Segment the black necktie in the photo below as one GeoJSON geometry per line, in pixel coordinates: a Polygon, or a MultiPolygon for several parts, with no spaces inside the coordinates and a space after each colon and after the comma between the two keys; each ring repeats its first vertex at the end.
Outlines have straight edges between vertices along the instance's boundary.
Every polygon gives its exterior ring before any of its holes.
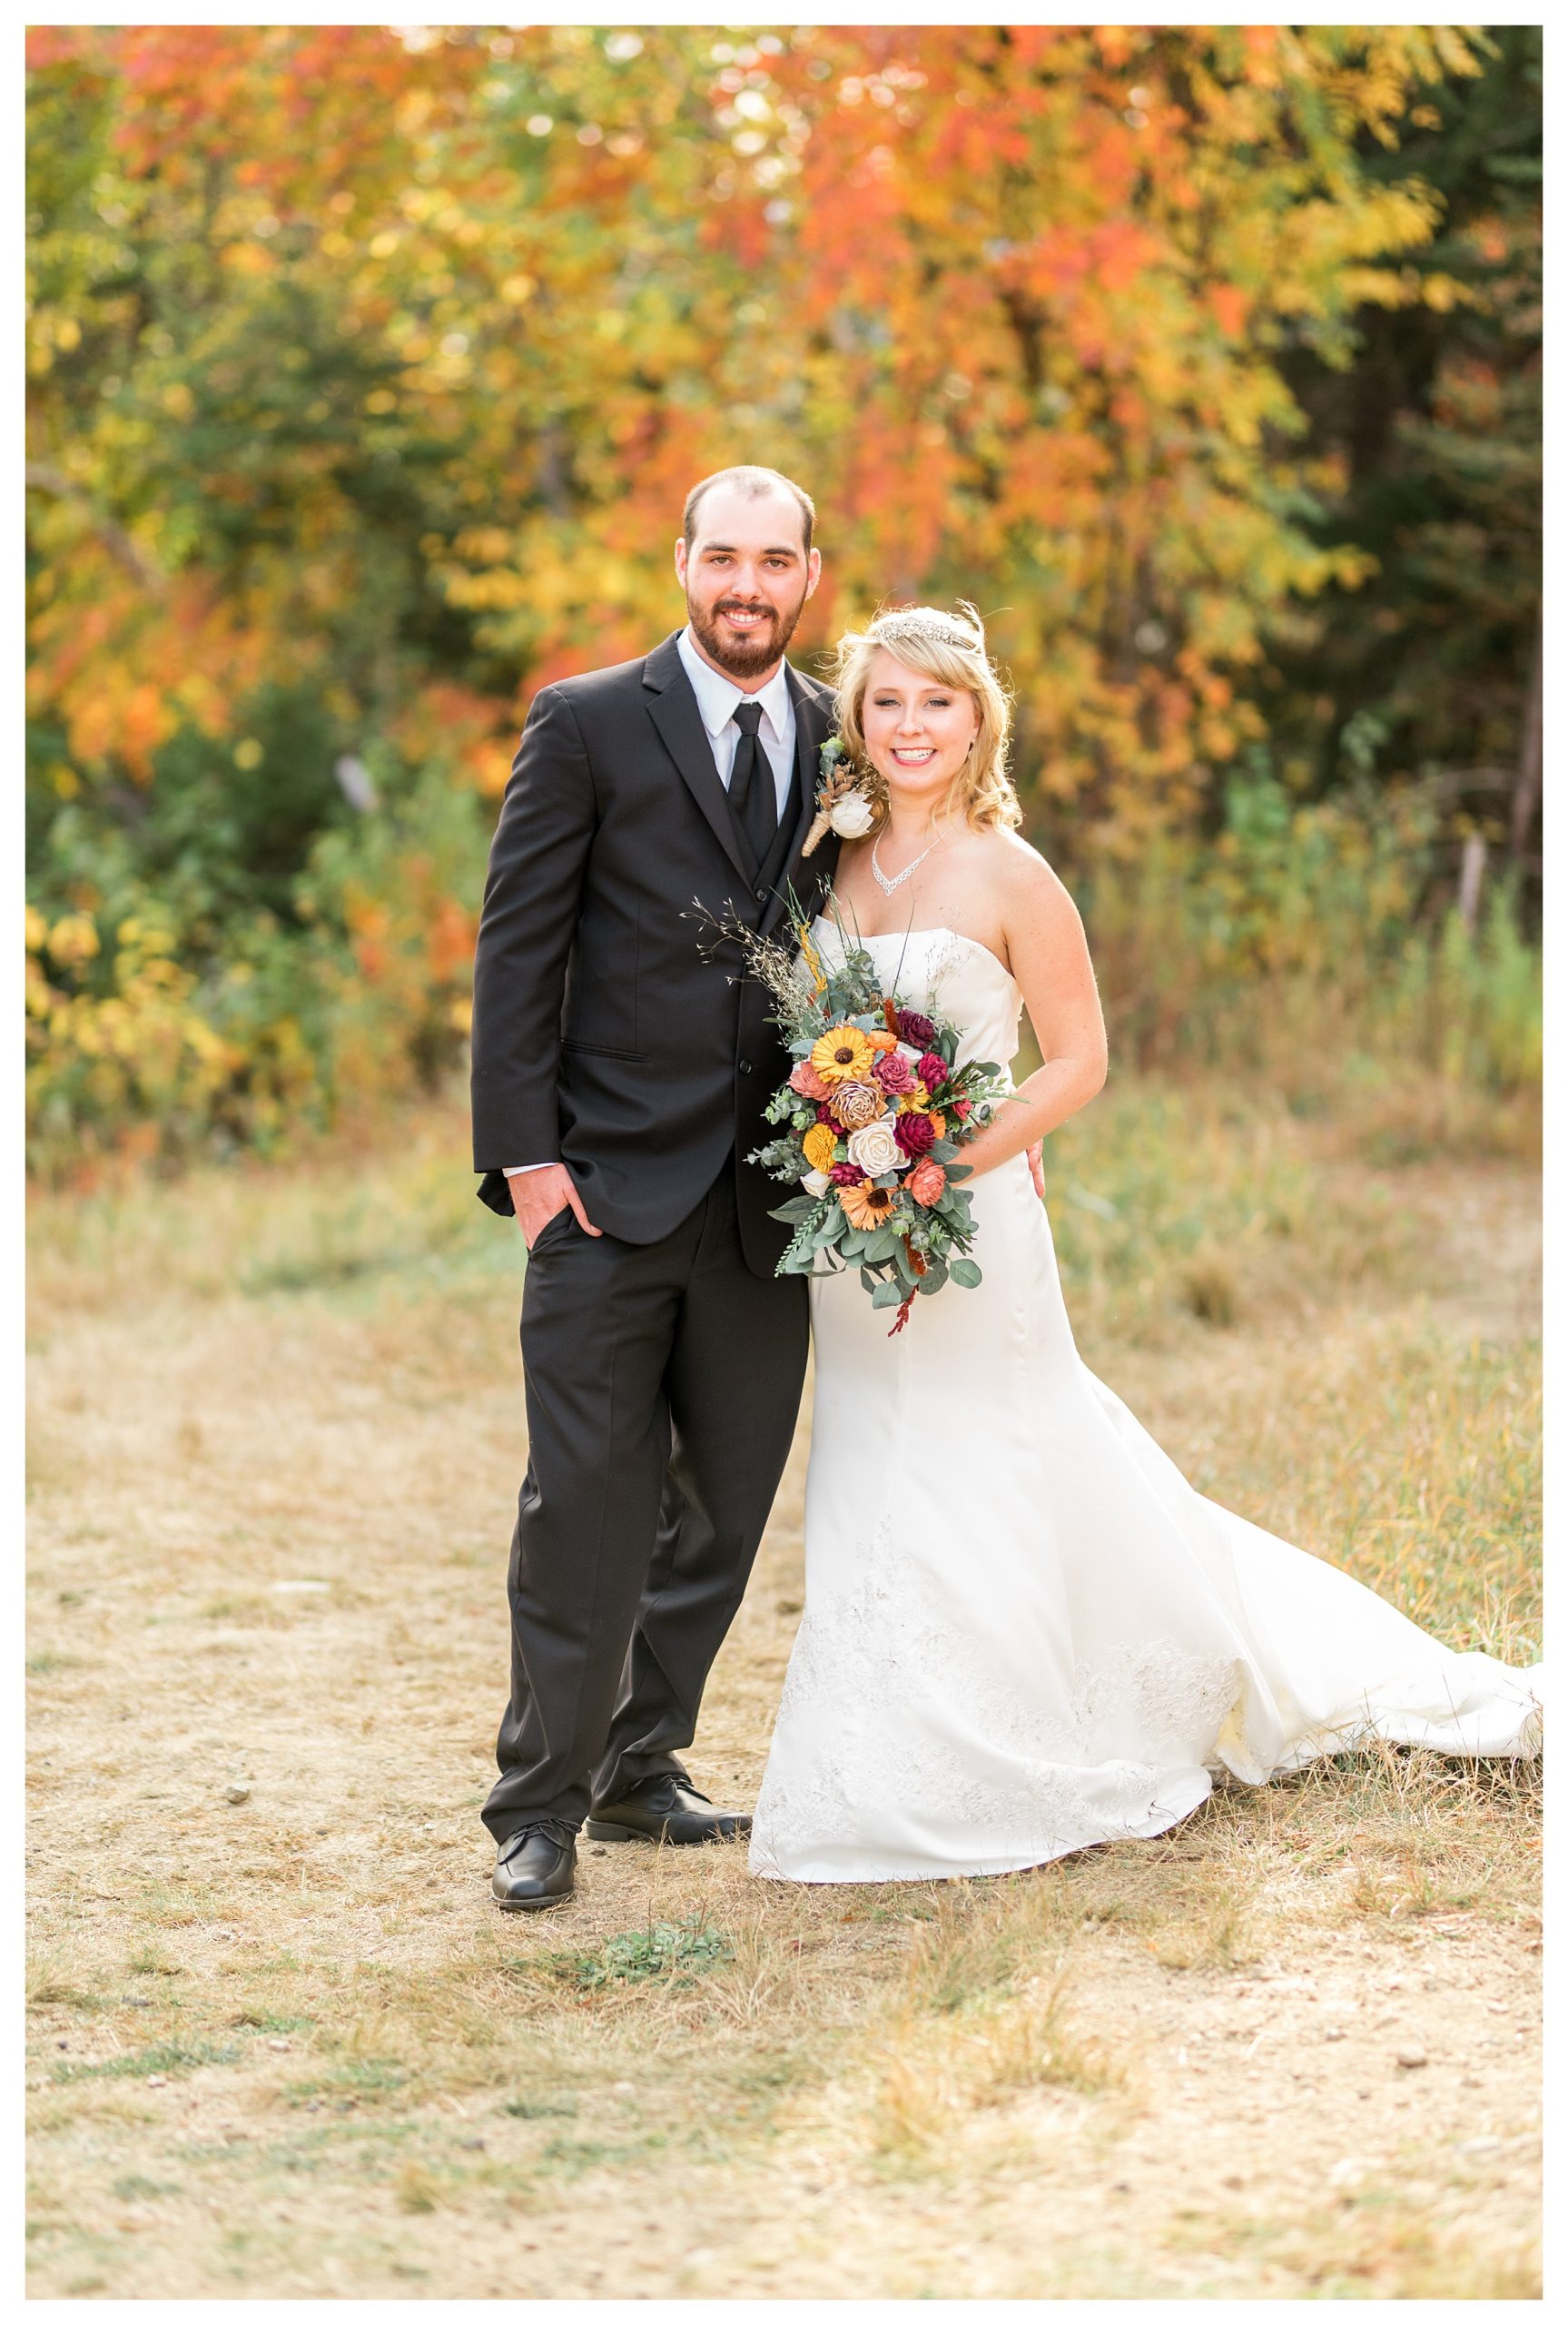
{"type": "Polygon", "coordinates": [[[778,822],[774,771],[757,734],[762,716],[762,705],[753,702],[738,705],[733,717],[740,731],[734,759],[728,796],[753,848],[757,869],[764,864],[775,835],[778,822]]]}

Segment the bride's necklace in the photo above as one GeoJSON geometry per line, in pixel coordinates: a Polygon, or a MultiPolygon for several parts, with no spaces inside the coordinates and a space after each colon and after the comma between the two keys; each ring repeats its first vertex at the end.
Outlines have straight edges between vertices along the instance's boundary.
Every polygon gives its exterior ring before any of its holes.
{"type": "Polygon", "coordinates": [[[891,878],[882,869],[878,854],[880,836],[872,843],[871,866],[873,875],[884,895],[890,897],[902,885],[936,846],[940,845],[945,834],[939,833],[927,847],[898,874],[891,878]]]}

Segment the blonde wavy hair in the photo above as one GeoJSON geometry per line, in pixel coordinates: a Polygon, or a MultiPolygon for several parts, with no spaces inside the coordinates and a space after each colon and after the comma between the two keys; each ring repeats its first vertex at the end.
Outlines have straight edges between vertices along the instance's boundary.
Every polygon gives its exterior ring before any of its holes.
{"type": "MultiPolygon", "coordinates": [[[[983,623],[974,606],[961,600],[955,613],[926,606],[888,608],[878,613],[864,631],[848,631],[838,645],[834,670],[839,732],[854,764],[868,768],[863,721],[863,698],[877,651],[885,649],[906,666],[954,690],[967,692],[976,703],[980,722],[971,748],[954,777],[942,815],[958,810],[971,829],[1017,829],[1023,819],[1007,766],[1012,712],[1009,696],[987,652],[983,623]]],[[[879,783],[878,822],[887,818],[885,786],[879,783]]]]}

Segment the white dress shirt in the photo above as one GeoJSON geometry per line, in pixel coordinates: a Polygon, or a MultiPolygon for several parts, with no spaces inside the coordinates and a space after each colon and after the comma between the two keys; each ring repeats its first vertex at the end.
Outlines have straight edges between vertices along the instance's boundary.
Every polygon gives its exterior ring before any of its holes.
{"type": "MultiPolygon", "coordinates": [[[[722,785],[728,791],[741,731],[733,719],[737,704],[755,700],[763,708],[757,733],[774,775],[779,821],[790,814],[794,778],[795,715],[783,660],[765,687],[750,694],[702,658],[691,640],[689,629],[683,628],[676,638],[677,652],[692,687],[722,785]]],[[[508,1178],[548,1165],[534,1163],[506,1167],[503,1175],[508,1178]]]]}
{"type": "Polygon", "coordinates": [[[757,731],[774,774],[779,821],[785,819],[793,787],[795,742],[795,716],[783,661],[764,688],[749,694],[702,658],[693,643],[688,629],[683,628],[676,639],[677,652],[694,690],[722,785],[728,791],[740,733],[733,719],[738,704],[758,702],[764,712],[757,731]]]}

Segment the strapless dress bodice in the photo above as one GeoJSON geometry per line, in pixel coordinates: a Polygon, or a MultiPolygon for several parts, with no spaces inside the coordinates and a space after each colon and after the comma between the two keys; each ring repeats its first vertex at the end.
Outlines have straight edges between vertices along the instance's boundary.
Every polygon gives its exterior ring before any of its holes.
{"type": "MultiPolygon", "coordinates": [[[[1006,1066],[1017,1053],[1022,997],[1015,981],[990,948],[949,928],[894,931],[856,940],[874,959],[887,990],[895,991],[902,1005],[955,1024],[961,1033],[958,1064],[979,1059],[1006,1066]]],[[[833,921],[819,917],[813,928],[813,942],[832,963],[843,960],[843,944],[833,921]]]]}

